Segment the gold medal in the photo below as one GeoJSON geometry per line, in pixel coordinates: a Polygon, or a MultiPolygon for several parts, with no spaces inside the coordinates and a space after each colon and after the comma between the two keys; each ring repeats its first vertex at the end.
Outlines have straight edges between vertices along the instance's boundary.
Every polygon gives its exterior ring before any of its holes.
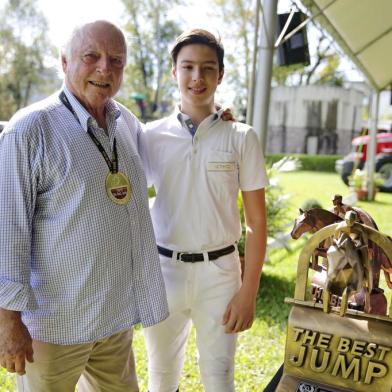
{"type": "Polygon", "coordinates": [[[126,175],[121,172],[113,173],[109,172],[106,178],[105,185],[106,191],[108,196],[110,200],[116,204],[122,205],[126,205],[130,199],[132,194],[131,186],[128,179],[126,175]]]}

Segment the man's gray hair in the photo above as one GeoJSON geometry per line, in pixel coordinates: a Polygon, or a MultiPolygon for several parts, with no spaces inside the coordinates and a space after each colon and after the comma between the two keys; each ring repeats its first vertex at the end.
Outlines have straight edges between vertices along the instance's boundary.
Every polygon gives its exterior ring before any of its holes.
{"type": "Polygon", "coordinates": [[[63,56],[69,60],[72,56],[72,51],[75,41],[79,40],[87,27],[97,23],[101,23],[106,24],[111,27],[118,31],[118,33],[123,37],[124,47],[125,51],[127,51],[126,39],[123,31],[117,26],[111,22],[104,20],[97,20],[95,21],[86,23],[75,26],[63,45],[61,46],[60,51],[60,56],[63,56]]]}

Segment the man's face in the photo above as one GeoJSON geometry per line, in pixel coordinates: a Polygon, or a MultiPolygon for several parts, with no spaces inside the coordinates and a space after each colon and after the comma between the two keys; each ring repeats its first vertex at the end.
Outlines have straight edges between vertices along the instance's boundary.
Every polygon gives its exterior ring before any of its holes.
{"type": "Polygon", "coordinates": [[[121,34],[112,26],[105,23],[98,22],[86,26],[78,36],[74,38],[71,47],[71,52],[66,56],[62,56],[62,65],[65,76],[65,81],[67,86],[89,112],[92,114],[103,109],[107,101],[117,93],[121,85],[123,76],[123,72],[126,61],[126,50],[125,43],[121,34]]]}
{"type": "Polygon", "coordinates": [[[176,64],[172,71],[173,75],[177,80],[181,95],[181,102],[182,108],[187,105],[196,106],[214,105],[214,93],[223,76],[223,70],[219,71],[218,58],[215,50],[206,45],[200,44],[191,44],[183,47],[178,54],[176,64]]]}

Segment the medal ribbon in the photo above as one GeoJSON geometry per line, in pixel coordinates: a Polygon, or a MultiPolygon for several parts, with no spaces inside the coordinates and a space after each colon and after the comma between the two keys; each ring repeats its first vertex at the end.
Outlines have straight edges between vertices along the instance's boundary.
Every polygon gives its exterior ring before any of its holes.
{"type": "MultiPolygon", "coordinates": [[[[118,157],[116,143],[116,139],[114,139],[113,144],[113,159],[111,160],[100,142],[93,133],[89,125],[88,127],[87,132],[90,137],[94,143],[105,160],[111,173],[115,175],[118,171],[118,157]]],[[[79,123],[80,122],[76,114],[63,90],[59,96],[60,99],[64,105],[74,116],[79,123]]]]}

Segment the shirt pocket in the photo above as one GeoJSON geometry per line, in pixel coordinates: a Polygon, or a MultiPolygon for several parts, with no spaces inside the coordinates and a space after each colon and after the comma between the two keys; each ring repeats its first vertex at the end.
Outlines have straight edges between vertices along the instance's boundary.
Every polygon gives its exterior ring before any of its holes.
{"type": "Polygon", "coordinates": [[[238,186],[239,179],[238,178],[238,163],[236,159],[235,154],[231,152],[215,151],[211,151],[208,157],[206,165],[207,177],[210,182],[216,184],[229,185],[230,187],[234,187],[238,186]]]}

